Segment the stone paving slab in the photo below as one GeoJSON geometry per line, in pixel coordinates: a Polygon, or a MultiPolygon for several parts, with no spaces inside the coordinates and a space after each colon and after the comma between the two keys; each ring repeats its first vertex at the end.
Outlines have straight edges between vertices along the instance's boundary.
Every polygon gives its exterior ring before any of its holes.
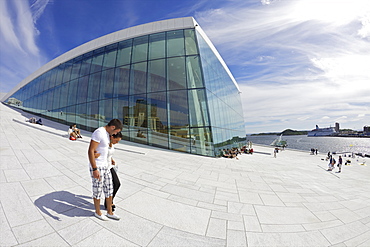
{"type": "Polygon", "coordinates": [[[116,145],[115,160],[119,167],[121,187],[115,200],[117,206],[116,213],[123,218],[119,221],[100,221],[93,216],[94,208],[91,196],[91,180],[88,168],[87,150],[91,133],[82,130],[83,139],[71,141],[66,138],[67,126],[44,119],[44,126],[27,123],[23,120],[33,115],[0,104],[0,246],[214,246],[370,246],[370,167],[361,165],[363,158],[352,159],[352,166],[342,166],[343,173],[328,172],[324,155],[311,155],[307,152],[287,150],[278,153],[277,159],[272,157],[273,148],[259,145],[254,146],[256,153],[252,155],[241,155],[238,159],[212,158],[165,150],[124,141],[116,145]]]}

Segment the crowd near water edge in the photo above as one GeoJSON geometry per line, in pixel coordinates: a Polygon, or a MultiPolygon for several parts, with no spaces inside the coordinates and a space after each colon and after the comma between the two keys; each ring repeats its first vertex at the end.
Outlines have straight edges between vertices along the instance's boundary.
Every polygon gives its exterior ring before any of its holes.
{"type": "MultiPolygon", "coordinates": [[[[344,153],[344,152],[355,153],[370,154],[370,138],[363,138],[341,137],[308,137],[304,135],[296,135],[294,136],[283,136],[282,139],[287,141],[287,149],[295,149],[310,152],[311,148],[318,149],[318,153],[325,153],[329,152],[344,153]]],[[[247,141],[251,141],[256,144],[269,145],[278,137],[274,135],[260,135],[258,136],[247,136],[247,141]]]]}

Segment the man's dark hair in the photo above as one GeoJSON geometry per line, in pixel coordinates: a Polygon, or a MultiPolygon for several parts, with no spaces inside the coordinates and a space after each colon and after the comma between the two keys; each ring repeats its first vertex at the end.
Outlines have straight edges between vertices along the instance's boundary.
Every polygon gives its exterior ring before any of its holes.
{"type": "Polygon", "coordinates": [[[123,129],[123,125],[121,121],[118,119],[113,119],[106,125],[109,126],[115,126],[117,130],[118,129],[122,129],[121,130],[123,129]]]}

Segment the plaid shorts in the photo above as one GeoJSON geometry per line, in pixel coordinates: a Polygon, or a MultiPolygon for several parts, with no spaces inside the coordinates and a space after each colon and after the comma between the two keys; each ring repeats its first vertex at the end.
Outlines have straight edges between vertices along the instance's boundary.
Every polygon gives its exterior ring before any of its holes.
{"type": "Polygon", "coordinates": [[[92,186],[93,198],[99,199],[101,198],[102,190],[104,193],[106,198],[112,196],[113,196],[113,187],[112,176],[110,170],[107,169],[107,167],[97,167],[100,174],[100,178],[99,180],[93,177],[93,172],[91,166],[90,167],[90,172],[92,179],[92,186]]]}

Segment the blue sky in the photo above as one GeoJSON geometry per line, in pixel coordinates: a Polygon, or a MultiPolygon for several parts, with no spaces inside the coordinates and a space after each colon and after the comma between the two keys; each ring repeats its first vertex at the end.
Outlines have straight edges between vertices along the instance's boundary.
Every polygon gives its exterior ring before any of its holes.
{"type": "Polygon", "coordinates": [[[339,122],[342,128],[362,129],[364,125],[370,125],[370,0],[188,0],[0,0],[0,92],[8,92],[26,77],[46,63],[69,50],[100,36],[126,28],[154,21],[193,15],[220,53],[236,79],[242,91],[242,99],[247,133],[281,131],[287,128],[302,130],[314,128],[316,124],[322,127],[333,126],[335,122],[339,122]]]}

